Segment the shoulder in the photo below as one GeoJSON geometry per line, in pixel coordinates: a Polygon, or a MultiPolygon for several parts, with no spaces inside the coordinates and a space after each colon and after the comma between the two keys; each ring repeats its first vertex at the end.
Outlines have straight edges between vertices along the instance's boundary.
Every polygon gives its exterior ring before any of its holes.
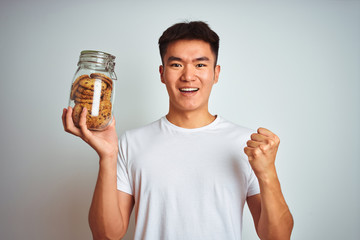
{"type": "Polygon", "coordinates": [[[242,139],[248,139],[252,133],[256,132],[255,130],[241,125],[228,120],[222,117],[219,117],[219,122],[217,126],[218,129],[226,133],[230,137],[234,137],[242,139]]]}
{"type": "Polygon", "coordinates": [[[127,130],[123,133],[120,136],[120,141],[124,140],[128,141],[134,139],[142,138],[146,138],[148,136],[153,136],[159,129],[161,119],[159,119],[143,126],[136,128],[127,130]]]}

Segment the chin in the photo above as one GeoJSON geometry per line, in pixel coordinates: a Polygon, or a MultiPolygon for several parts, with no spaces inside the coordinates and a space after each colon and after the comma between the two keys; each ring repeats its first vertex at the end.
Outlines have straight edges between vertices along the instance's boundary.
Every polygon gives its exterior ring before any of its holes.
{"type": "Polygon", "coordinates": [[[188,112],[201,111],[204,109],[208,110],[207,109],[207,105],[206,103],[200,104],[202,103],[191,101],[193,102],[187,102],[181,101],[183,102],[175,102],[175,104],[171,104],[170,106],[172,109],[176,109],[179,112],[188,112]]]}
{"type": "Polygon", "coordinates": [[[187,105],[185,106],[181,106],[181,108],[179,108],[179,110],[185,112],[190,112],[199,111],[203,108],[201,106],[195,105],[187,105]]]}

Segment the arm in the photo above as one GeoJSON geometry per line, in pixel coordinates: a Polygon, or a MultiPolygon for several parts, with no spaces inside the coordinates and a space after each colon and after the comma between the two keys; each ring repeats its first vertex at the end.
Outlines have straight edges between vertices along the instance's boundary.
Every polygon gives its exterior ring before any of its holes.
{"type": "Polygon", "coordinates": [[[115,128],[115,120],[103,131],[89,131],[86,126],[86,116],[87,112],[86,107],[81,114],[79,124],[80,128],[75,127],[72,118],[72,107],[63,110],[62,120],[65,131],[81,138],[93,148],[98,154],[100,159],[99,164],[99,172],[89,213],[89,223],[94,239],[119,239],[125,235],[128,225],[130,216],[134,202],[132,196],[117,190],[116,183],[118,144],[118,140],[115,128]]]}
{"type": "Polygon", "coordinates": [[[89,213],[89,224],[93,234],[94,239],[119,239],[123,237],[127,230],[131,213],[133,207],[134,201],[132,196],[126,193],[117,190],[116,181],[116,167],[115,169],[111,166],[106,166],[105,159],[101,159],[98,177],[89,213]]]}
{"type": "Polygon", "coordinates": [[[259,128],[257,133],[251,134],[251,140],[248,141],[244,151],[247,155],[254,172],[258,179],[260,188],[260,194],[246,198],[253,217],[258,236],[262,239],[286,240],[290,238],[293,227],[293,219],[282,193],[280,183],[276,173],[275,160],[277,151],[280,141],[278,137],[267,129],[259,128]]]}

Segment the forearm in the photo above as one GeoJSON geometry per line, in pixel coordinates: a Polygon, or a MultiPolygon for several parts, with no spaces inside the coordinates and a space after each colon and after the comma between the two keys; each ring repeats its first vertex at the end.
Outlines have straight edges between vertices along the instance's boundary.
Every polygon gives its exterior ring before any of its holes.
{"type": "Polygon", "coordinates": [[[293,219],[282,193],[280,183],[277,176],[275,169],[273,172],[264,178],[259,178],[260,191],[261,195],[261,211],[260,218],[258,224],[258,233],[261,239],[274,240],[290,239],[291,234],[293,226],[293,219]]]}
{"type": "Polygon", "coordinates": [[[115,159],[100,159],[100,164],[98,176],[89,213],[89,224],[93,234],[94,239],[120,239],[124,234],[124,224],[122,218],[120,209],[118,203],[117,195],[116,178],[116,156],[115,159]]]}

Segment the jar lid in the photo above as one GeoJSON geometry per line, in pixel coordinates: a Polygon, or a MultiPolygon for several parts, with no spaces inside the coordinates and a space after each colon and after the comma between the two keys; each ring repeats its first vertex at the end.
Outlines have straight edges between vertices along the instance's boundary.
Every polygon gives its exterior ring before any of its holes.
{"type": "Polygon", "coordinates": [[[81,52],[79,62],[82,61],[87,61],[97,63],[104,63],[110,61],[114,62],[115,58],[116,57],[108,53],[99,51],[91,50],[84,50],[82,51],[81,52]]]}
{"type": "Polygon", "coordinates": [[[116,76],[114,72],[114,68],[115,62],[114,63],[115,58],[116,57],[106,52],[91,50],[82,50],[79,59],[78,65],[79,67],[81,63],[91,63],[95,64],[99,66],[102,66],[108,70],[112,76],[111,77],[115,80],[116,80],[116,76]]]}

